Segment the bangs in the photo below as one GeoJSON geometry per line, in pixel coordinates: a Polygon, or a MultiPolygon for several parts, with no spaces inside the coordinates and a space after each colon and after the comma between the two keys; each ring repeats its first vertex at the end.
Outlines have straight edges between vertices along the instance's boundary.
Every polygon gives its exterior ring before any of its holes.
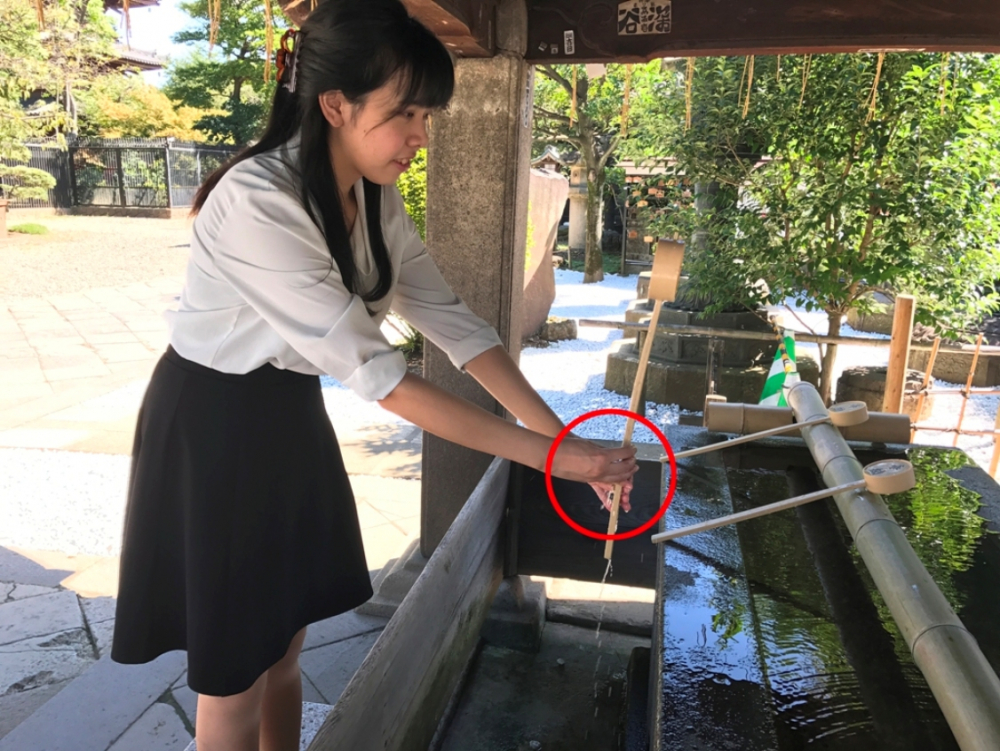
{"type": "Polygon", "coordinates": [[[445,108],[452,97],[454,89],[454,66],[450,55],[442,43],[427,28],[413,20],[404,37],[393,51],[395,59],[394,74],[398,79],[399,111],[411,106],[433,109],[445,108]]]}

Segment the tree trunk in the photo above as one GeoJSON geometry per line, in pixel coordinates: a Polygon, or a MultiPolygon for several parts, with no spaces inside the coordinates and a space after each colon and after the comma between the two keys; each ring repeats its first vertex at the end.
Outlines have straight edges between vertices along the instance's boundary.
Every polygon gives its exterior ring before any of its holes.
{"type": "MultiPolygon", "coordinates": [[[[831,400],[833,369],[835,364],[838,345],[834,344],[827,344],[822,359],[819,392],[825,403],[829,405],[831,400]]],[[[842,314],[838,312],[828,312],[829,329],[828,336],[840,336],[842,322],[842,314]]]]}
{"type": "Polygon", "coordinates": [[[586,245],[584,283],[593,283],[602,281],[604,277],[603,266],[603,256],[600,239],[600,231],[602,223],[602,203],[601,198],[603,193],[604,177],[603,171],[599,171],[588,165],[587,172],[586,245]]]}

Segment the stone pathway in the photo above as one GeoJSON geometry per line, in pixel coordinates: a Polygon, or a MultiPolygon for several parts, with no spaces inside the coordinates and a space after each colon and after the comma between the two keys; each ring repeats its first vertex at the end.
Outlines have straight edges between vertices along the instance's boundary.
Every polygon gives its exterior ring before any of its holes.
{"type": "Polygon", "coordinates": [[[77,450],[101,453],[121,453],[122,445],[130,446],[132,425],[127,417],[107,421],[99,415],[64,414],[67,409],[147,375],[166,346],[166,327],[161,314],[176,298],[183,282],[179,277],[166,277],[119,288],[103,288],[45,298],[8,298],[0,312],[0,446],[77,450]]]}

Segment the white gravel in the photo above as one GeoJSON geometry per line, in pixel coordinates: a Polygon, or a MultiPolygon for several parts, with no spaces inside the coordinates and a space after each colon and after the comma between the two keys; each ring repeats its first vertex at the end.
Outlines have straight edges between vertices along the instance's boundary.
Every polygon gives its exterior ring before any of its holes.
{"type": "MultiPolygon", "coordinates": [[[[578,339],[553,344],[546,348],[524,348],[521,353],[520,366],[529,381],[563,422],[567,423],[586,412],[604,408],[629,409],[630,397],[607,391],[603,388],[607,357],[613,343],[622,338],[622,331],[580,327],[578,339]]],[[[600,285],[584,285],[582,272],[556,270],[557,297],[549,314],[560,317],[622,320],[629,302],[635,299],[637,278],[608,275],[600,285]]],[[[600,416],[580,424],[573,432],[586,438],[619,441],[624,438],[626,418],[618,416],[600,416]]],[[[676,424],[679,412],[678,406],[646,402],[645,417],[657,426],[676,424]]],[[[633,438],[635,442],[654,443],[658,440],[645,426],[637,424],[633,438]]]]}
{"type": "MultiPolygon", "coordinates": [[[[0,545],[65,552],[69,554],[112,555],[118,554],[129,465],[129,457],[24,449],[0,449],[0,545]]],[[[607,356],[613,342],[621,337],[620,331],[580,328],[579,339],[541,348],[525,348],[521,355],[521,367],[532,384],[563,421],[568,422],[586,411],[610,407],[628,409],[629,397],[604,391],[603,384],[607,356]]],[[[551,314],[564,317],[622,319],[628,303],[635,297],[636,277],[609,276],[599,285],[583,285],[581,272],[557,271],[557,297],[551,314]]],[[[345,434],[379,424],[403,422],[397,417],[361,399],[332,379],[323,378],[324,398],[338,433],[345,434]]],[[[146,384],[141,380],[85,404],[109,410],[137,409],[146,384]]],[[[971,429],[992,429],[1000,397],[976,396],[970,400],[964,425],[971,429]]],[[[587,421],[576,429],[579,434],[592,438],[621,440],[626,419],[612,415],[587,421]]],[[[885,364],[887,351],[845,346],[839,349],[837,371],[855,364],[885,364]]],[[[955,425],[962,397],[938,396],[929,423],[945,426],[955,425]]],[[[964,437],[958,444],[986,469],[993,446],[991,438],[964,437]]],[[[646,415],[658,427],[678,422],[678,406],[647,403],[646,415]]],[[[825,315],[800,312],[800,317],[818,333],[826,333],[825,315]]],[[[935,433],[920,433],[916,442],[950,446],[950,437],[935,433]]],[[[655,438],[645,427],[636,426],[636,442],[655,442],[655,438]]],[[[815,345],[802,343],[798,351],[818,357],[815,345]]],[[[785,325],[803,328],[789,316],[785,325]]],[[[844,329],[844,335],[872,336],[844,329]]]]}

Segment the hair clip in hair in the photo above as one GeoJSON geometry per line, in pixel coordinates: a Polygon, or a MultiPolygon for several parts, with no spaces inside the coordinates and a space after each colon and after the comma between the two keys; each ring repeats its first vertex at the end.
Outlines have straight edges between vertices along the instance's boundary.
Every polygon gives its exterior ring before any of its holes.
{"type": "Polygon", "coordinates": [[[297,54],[298,44],[296,40],[298,33],[295,29],[287,29],[280,39],[280,45],[276,55],[277,63],[277,81],[291,93],[295,93],[297,76],[298,58],[297,54]],[[288,80],[284,82],[285,70],[289,70],[288,80]]]}

